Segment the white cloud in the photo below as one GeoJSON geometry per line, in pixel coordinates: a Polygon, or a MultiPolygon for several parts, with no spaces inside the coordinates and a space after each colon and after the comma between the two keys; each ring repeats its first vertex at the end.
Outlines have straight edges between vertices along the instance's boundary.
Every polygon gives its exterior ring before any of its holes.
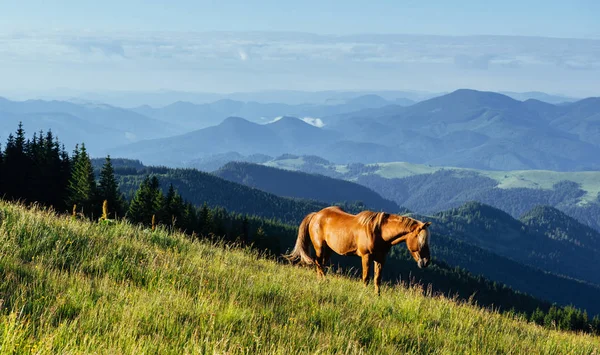
{"type": "Polygon", "coordinates": [[[324,126],[325,125],[323,121],[319,118],[304,117],[302,120],[307,123],[320,128],[324,126]]]}
{"type": "Polygon", "coordinates": [[[308,90],[347,89],[352,90],[383,89],[447,91],[462,87],[496,90],[522,91],[539,90],[568,93],[580,95],[577,91],[598,95],[597,83],[600,79],[600,40],[494,36],[458,37],[408,35],[367,35],[337,36],[268,32],[228,32],[204,33],[135,32],[106,33],[102,32],[51,32],[0,34],[0,89],[65,87],[81,89],[141,89],[154,90],[162,88],[216,92],[251,91],[281,89],[308,90]]]}
{"type": "Polygon", "coordinates": [[[238,52],[239,56],[242,61],[246,61],[248,58],[248,54],[246,52],[242,50],[238,50],[238,52]]]}
{"type": "Polygon", "coordinates": [[[265,123],[266,124],[268,124],[276,122],[282,119],[284,117],[282,116],[278,116],[276,117],[272,120],[265,123]]]}

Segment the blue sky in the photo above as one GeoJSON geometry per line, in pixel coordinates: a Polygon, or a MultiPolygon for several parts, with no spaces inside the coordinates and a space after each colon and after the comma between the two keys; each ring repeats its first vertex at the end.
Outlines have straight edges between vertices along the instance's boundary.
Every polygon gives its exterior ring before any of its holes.
{"type": "Polygon", "coordinates": [[[85,91],[170,89],[188,91],[225,92],[288,89],[300,90],[365,89],[448,91],[462,87],[501,91],[543,91],[574,96],[599,96],[600,68],[600,1],[379,1],[176,1],[126,0],[0,1],[0,96],[16,91],[51,91],[57,88],[85,91]],[[419,34],[439,36],[408,36],[404,34],[419,34]],[[531,39],[522,36],[553,37],[531,39]]]}
{"type": "Polygon", "coordinates": [[[548,1],[526,0],[483,1],[479,0],[448,1],[444,0],[404,1],[313,0],[295,1],[250,1],[238,0],[204,1],[106,0],[102,1],[74,0],[45,1],[45,0],[0,1],[0,12],[3,16],[0,28],[6,30],[47,29],[51,28],[66,29],[188,31],[292,31],[325,34],[386,33],[435,34],[444,35],[478,35],[483,34],[591,38],[600,38],[600,2],[595,0],[548,1]]]}

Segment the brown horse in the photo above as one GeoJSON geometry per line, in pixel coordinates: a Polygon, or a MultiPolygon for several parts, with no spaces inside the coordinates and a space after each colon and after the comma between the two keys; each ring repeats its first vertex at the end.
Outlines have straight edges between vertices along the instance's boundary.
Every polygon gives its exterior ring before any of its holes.
{"type": "Polygon", "coordinates": [[[357,255],[362,258],[363,280],[366,287],[369,280],[369,270],[372,260],[375,266],[375,288],[378,295],[382,276],[381,272],[387,254],[391,247],[405,241],[408,249],[420,268],[426,267],[430,264],[429,233],[428,228],[431,222],[422,222],[408,217],[380,212],[364,211],[356,215],[348,214],[338,207],[332,206],[306,216],[300,225],[296,244],[292,252],[285,257],[290,261],[299,260],[305,264],[315,264],[319,276],[324,278],[325,274],[323,267],[329,260],[332,250],[341,255],[357,255]],[[317,256],[313,259],[309,254],[309,244],[311,240],[317,256]]]}

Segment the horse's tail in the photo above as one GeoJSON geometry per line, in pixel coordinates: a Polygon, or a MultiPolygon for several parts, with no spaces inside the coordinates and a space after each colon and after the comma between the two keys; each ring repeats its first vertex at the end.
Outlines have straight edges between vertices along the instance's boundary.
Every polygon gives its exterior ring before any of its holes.
{"type": "Polygon", "coordinates": [[[299,260],[303,263],[309,265],[314,263],[313,258],[309,254],[310,239],[309,230],[309,225],[312,218],[317,214],[313,212],[307,215],[303,220],[299,227],[298,236],[296,243],[294,248],[290,254],[284,255],[284,257],[290,261],[294,261],[299,260]]]}

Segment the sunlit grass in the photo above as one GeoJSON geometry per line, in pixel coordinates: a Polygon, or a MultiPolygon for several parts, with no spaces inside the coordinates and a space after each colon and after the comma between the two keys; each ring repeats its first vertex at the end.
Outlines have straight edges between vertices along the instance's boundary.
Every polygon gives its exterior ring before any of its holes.
{"type": "Polygon", "coordinates": [[[267,353],[284,354],[307,353],[362,353],[385,354],[406,353],[475,354],[498,353],[529,354],[599,354],[600,340],[592,336],[548,330],[524,321],[444,298],[425,296],[420,288],[384,287],[381,297],[376,297],[372,288],[365,289],[358,281],[340,275],[329,275],[326,281],[317,281],[314,270],[275,263],[253,251],[236,249],[204,241],[191,242],[183,235],[168,233],[160,228],[155,232],[122,223],[108,225],[72,220],[71,218],[0,202],[0,298],[3,305],[0,314],[0,353],[267,353]]]}

